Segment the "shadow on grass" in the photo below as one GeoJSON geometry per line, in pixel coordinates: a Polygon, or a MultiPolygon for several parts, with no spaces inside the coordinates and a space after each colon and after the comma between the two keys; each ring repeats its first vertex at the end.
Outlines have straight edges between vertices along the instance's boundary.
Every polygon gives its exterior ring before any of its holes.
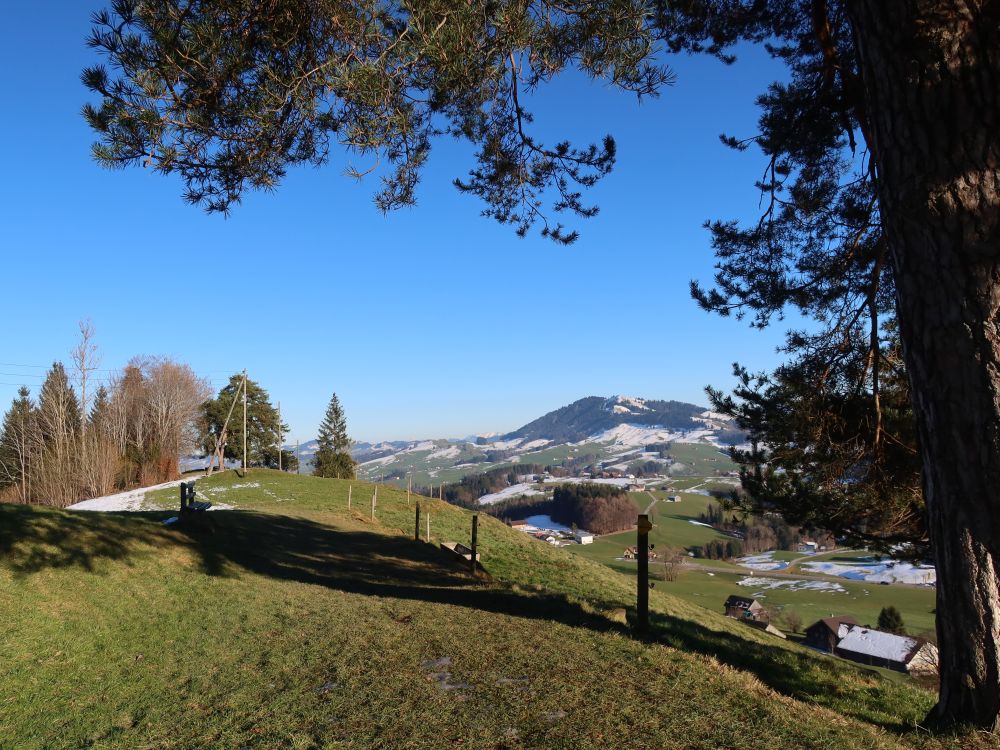
{"type": "Polygon", "coordinates": [[[157,526],[152,525],[135,514],[126,515],[80,512],[65,512],[37,506],[0,504],[0,563],[17,574],[31,574],[46,568],[77,567],[92,571],[96,562],[103,559],[122,560],[132,556],[140,544],[169,543],[169,537],[157,526]]]}
{"type": "Polygon", "coordinates": [[[622,627],[597,612],[590,612],[561,596],[517,591],[473,577],[464,569],[451,563],[447,552],[405,536],[357,530],[341,530],[308,519],[242,511],[228,511],[215,517],[215,534],[182,527],[177,530],[188,537],[201,558],[202,567],[208,575],[226,575],[231,566],[268,577],[316,585],[345,592],[453,605],[513,616],[549,620],[605,631],[622,627]]]}
{"type": "Polygon", "coordinates": [[[653,639],[684,651],[709,655],[730,666],[751,673],[776,692],[810,703],[814,703],[897,733],[912,731],[925,715],[928,706],[914,705],[915,692],[900,690],[876,673],[840,664],[830,657],[822,661],[810,654],[742,638],[735,634],[711,629],[690,621],[659,613],[651,613],[651,631],[653,639]]]}
{"type": "Polygon", "coordinates": [[[278,579],[317,585],[346,592],[454,605],[520,617],[550,620],[604,631],[624,628],[601,614],[587,610],[563,596],[512,590],[489,582],[487,577],[477,579],[451,562],[450,553],[403,536],[375,532],[342,530],[303,518],[245,511],[198,514],[188,521],[164,528],[161,521],[172,513],[120,513],[68,512],[34,506],[0,504],[0,564],[19,575],[33,574],[47,568],[77,567],[92,572],[100,560],[128,561],[150,547],[180,546],[193,552],[206,575],[223,576],[242,570],[278,579]]]}
{"type": "MultiPolygon", "coordinates": [[[[0,563],[19,574],[30,574],[46,568],[78,567],[92,571],[98,559],[127,560],[145,546],[181,546],[193,552],[204,573],[220,577],[240,571],[352,593],[451,605],[518,617],[554,621],[604,632],[626,629],[600,612],[619,606],[618,602],[590,602],[592,611],[560,595],[520,591],[469,576],[466,570],[454,566],[439,548],[399,535],[331,527],[303,518],[245,511],[205,514],[201,523],[163,527],[159,522],[169,514],[121,514],[61,512],[24,506],[0,505],[0,563]]],[[[666,614],[652,613],[651,640],[685,651],[712,656],[726,664],[748,672],[779,693],[821,705],[895,732],[911,731],[929,707],[913,705],[916,691],[893,689],[884,680],[808,654],[747,639],[666,614]]]]}

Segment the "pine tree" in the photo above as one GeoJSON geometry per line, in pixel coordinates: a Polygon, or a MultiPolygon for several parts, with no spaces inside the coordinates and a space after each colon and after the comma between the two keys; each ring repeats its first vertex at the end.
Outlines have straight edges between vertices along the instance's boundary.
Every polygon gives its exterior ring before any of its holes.
{"type": "Polygon", "coordinates": [[[882,608],[878,617],[877,625],[879,630],[900,635],[905,634],[905,628],[902,616],[898,609],[892,605],[882,608]]]}
{"type": "MultiPolygon", "coordinates": [[[[234,398],[238,399],[230,419],[225,437],[225,458],[241,461],[243,456],[242,405],[242,387],[243,373],[232,375],[229,383],[219,391],[217,398],[209,400],[203,407],[203,426],[201,438],[202,447],[208,454],[214,450],[234,398]]],[[[247,460],[249,466],[277,467],[277,454],[275,448],[279,434],[279,417],[277,409],[271,404],[268,392],[252,379],[247,379],[246,387],[247,401],[247,460]]],[[[280,425],[280,433],[287,433],[288,425],[280,425]]]]}
{"type": "Polygon", "coordinates": [[[355,478],[355,463],[349,452],[350,447],[345,416],[337,395],[333,393],[319,430],[318,439],[318,448],[314,458],[313,475],[331,478],[350,479],[355,478]]]}
{"type": "Polygon", "coordinates": [[[19,502],[28,502],[30,495],[29,475],[30,469],[31,441],[34,416],[29,390],[26,386],[21,386],[16,397],[4,417],[2,429],[0,433],[0,487],[15,486],[19,502]]]}

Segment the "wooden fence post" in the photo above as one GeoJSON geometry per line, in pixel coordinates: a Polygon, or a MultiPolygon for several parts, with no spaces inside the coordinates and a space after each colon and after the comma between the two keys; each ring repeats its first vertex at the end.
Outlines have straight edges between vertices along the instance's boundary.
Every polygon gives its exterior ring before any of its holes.
{"type": "Polygon", "coordinates": [[[420,504],[418,500],[415,507],[415,532],[414,537],[415,541],[419,541],[420,523],[420,504]]]}
{"type": "Polygon", "coordinates": [[[478,513],[474,513],[472,517],[471,544],[470,568],[473,576],[477,576],[477,553],[478,531],[478,513]]]}
{"type": "Polygon", "coordinates": [[[649,621],[649,573],[648,568],[649,554],[648,535],[652,527],[647,514],[638,515],[637,529],[637,543],[636,548],[637,556],[637,629],[640,634],[644,634],[648,631],[649,621]]]}
{"type": "Polygon", "coordinates": [[[372,496],[371,501],[371,520],[375,519],[376,508],[377,490],[373,488],[372,496]]]}
{"type": "Polygon", "coordinates": [[[429,510],[426,515],[426,537],[425,539],[429,544],[431,536],[431,515],[429,510]]]}
{"type": "Polygon", "coordinates": [[[352,499],[352,485],[349,484],[348,502],[347,505],[349,511],[351,509],[352,499]]]}
{"type": "Polygon", "coordinates": [[[407,502],[408,508],[410,504],[411,486],[412,479],[408,474],[407,481],[407,502]]]}

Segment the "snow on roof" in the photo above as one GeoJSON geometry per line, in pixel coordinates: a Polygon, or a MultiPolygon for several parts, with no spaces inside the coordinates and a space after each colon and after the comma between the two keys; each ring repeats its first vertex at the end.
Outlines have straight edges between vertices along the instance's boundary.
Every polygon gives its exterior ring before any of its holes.
{"type": "Polygon", "coordinates": [[[912,638],[907,637],[861,627],[854,627],[848,631],[838,644],[838,648],[856,653],[899,662],[906,663],[911,655],[918,649],[920,642],[912,638]]]}

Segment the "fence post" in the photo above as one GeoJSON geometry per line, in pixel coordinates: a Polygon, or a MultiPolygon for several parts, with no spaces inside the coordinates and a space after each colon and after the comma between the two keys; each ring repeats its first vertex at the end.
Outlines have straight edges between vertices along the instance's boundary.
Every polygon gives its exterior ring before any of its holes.
{"type": "Polygon", "coordinates": [[[649,621],[649,610],[648,606],[649,592],[649,576],[648,567],[649,555],[648,535],[652,527],[647,514],[639,514],[637,525],[637,543],[636,547],[637,557],[637,629],[640,634],[644,634],[648,631],[649,621]]]}
{"type": "Polygon", "coordinates": [[[348,502],[347,505],[349,511],[351,509],[352,499],[352,485],[349,484],[348,502]]]}
{"type": "Polygon", "coordinates": [[[418,500],[415,507],[415,532],[414,537],[415,541],[419,541],[420,523],[420,504],[418,500]]]}
{"type": "Polygon", "coordinates": [[[375,520],[377,491],[374,488],[373,491],[371,501],[371,520],[375,520]]]}
{"type": "Polygon", "coordinates": [[[478,520],[479,516],[476,512],[472,517],[471,544],[470,568],[473,576],[477,575],[477,553],[478,531],[478,520]]]}
{"type": "Polygon", "coordinates": [[[426,534],[425,541],[429,543],[431,538],[431,513],[428,511],[426,515],[426,534]]]}

